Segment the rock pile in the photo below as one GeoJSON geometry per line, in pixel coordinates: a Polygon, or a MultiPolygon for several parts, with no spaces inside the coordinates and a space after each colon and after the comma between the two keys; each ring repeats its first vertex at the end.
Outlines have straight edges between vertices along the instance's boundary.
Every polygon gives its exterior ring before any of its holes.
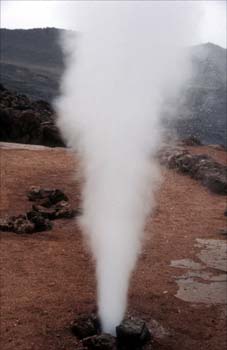
{"type": "Polygon", "coordinates": [[[161,163],[171,169],[175,169],[180,172],[189,175],[193,178],[200,181],[203,186],[207,187],[211,191],[218,194],[225,195],[227,194],[227,167],[217,162],[209,156],[204,154],[197,155],[193,155],[189,153],[186,149],[180,148],[168,148],[168,147],[161,150],[159,154],[159,158],[161,163]]]}
{"type": "Polygon", "coordinates": [[[8,219],[0,219],[0,231],[4,231],[13,232],[20,234],[26,233],[31,234],[35,232],[38,232],[50,230],[53,226],[49,219],[45,219],[43,216],[36,214],[38,215],[30,216],[28,212],[27,214],[23,214],[16,216],[9,217],[8,219]]]}
{"type": "Polygon", "coordinates": [[[57,189],[45,189],[38,187],[33,186],[30,190],[27,195],[29,200],[35,202],[32,206],[32,211],[27,213],[32,218],[38,214],[43,217],[48,219],[53,220],[61,218],[73,218],[75,215],[80,213],[79,210],[75,210],[71,208],[71,206],[68,201],[68,197],[61,190],[57,189]]]}
{"type": "Polygon", "coordinates": [[[148,344],[151,345],[151,341],[152,339],[151,334],[146,325],[144,321],[131,317],[124,320],[122,322],[120,325],[116,327],[116,337],[109,334],[102,334],[100,324],[98,318],[93,314],[86,316],[79,316],[73,323],[71,329],[73,333],[80,341],[79,349],[84,350],[140,350],[145,349],[148,344]]]}
{"type": "Polygon", "coordinates": [[[14,93],[6,89],[0,84],[0,141],[9,142],[13,142],[29,144],[43,145],[53,147],[57,146],[61,147],[65,146],[55,123],[55,115],[51,105],[47,102],[41,100],[39,101],[31,101],[27,96],[14,93]]]}
{"type": "Polygon", "coordinates": [[[69,219],[81,214],[81,209],[76,209],[78,210],[73,209],[68,201],[68,197],[61,190],[57,189],[46,189],[39,187],[33,187],[29,191],[27,195],[29,200],[34,202],[32,209],[25,214],[11,217],[7,219],[0,219],[0,230],[14,232],[19,234],[26,233],[31,233],[50,230],[53,225],[51,221],[56,219],[63,218],[69,219]]]}
{"type": "Polygon", "coordinates": [[[202,145],[201,141],[197,138],[195,136],[191,136],[191,137],[186,138],[182,140],[181,141],[182,145],[189,146],[198,146],[202,145]]]}
{"type": "Polygon", "coordinates": [[[79,315],[73,322],[71,328],[72,332],[77,338],[82,339],[101,333],[101,328],[99,320],[96,315],[92,313],[93,314],[87,315],[79,315]]]}
{"type": "Polygon", "coordinates": [[[116,332],[118,341],[121,346],[122,349],[134,349],[132,348],[138,349],[142,348],[151,338],[151,335],[144,321],[138,319],[128,318],[130,319],[125,319],[120,325],[116,327],[116,332]]]}

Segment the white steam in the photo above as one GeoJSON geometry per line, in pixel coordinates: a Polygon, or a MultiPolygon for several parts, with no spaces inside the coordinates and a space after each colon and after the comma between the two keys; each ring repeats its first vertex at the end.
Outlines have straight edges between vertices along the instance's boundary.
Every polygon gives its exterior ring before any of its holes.
{"type": "Polygon", "coordinates": [[[191,43],[197,20],[197,7],[190,3],[170,2],[103,2],[81,6],[75,15],[75,20],[80,26],[81,32],[74,37],[64,39],[64,47],[68,54],[67,65],[62,84],[62,93],[56,104],[59,117],[58,124],[70,146],[79,151],[83,160],[85,183],[83,194],[83,227],[90,239],[92,249],[97,265],[97,283],[98,305],[103,331],[113,333],[123,317],[127,306],[127,294],[131,273],[135,265],[139,251],[146,217],[154,203],[154,193],[159,175],[158,167],[154,159],[161,141],[160,113],[163,97],[176,92],[190,72],[182,48],[191,43]]]}

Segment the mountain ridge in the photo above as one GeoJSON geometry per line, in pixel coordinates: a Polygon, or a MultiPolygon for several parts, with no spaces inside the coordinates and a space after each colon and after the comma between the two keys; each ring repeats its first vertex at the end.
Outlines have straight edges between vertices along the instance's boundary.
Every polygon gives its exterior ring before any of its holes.
{"type": "MultiPolygon", "coordinates": [[[[206,43],[199,45],[195,45],[190,48],[191,52],[193,69],[192,79],[185,90],[184,95],[181,102],[175,101],[177,108],[175,106],[175,122],[171,122],[170,128],[176,130],[180,138],[195,136],[205,143],[217,143],[226,145],[226,49],[212,43],[206,43]]],[[[35,100],[42,99],[51,102],[59,93],[60,78],[64,70],[64,59],[62,50],[60,44],[59,35],[65,30],[56,28],[10,29],[0,29],[1,47],[0,65],[1,77],[1,83],[9,89],[14,90],[22,94],[26,94],[30,98],[35,100]]]]}

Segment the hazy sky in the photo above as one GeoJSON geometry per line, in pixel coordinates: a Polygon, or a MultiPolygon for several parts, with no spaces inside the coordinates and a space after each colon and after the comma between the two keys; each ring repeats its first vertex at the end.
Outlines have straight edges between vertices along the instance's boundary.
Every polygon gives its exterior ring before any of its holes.
{"type": "MultiPolygon", "coordinates": [[[[47,27],[54,27],[70,29],[72,28],[66,14],[77,12],[82,8],[91,6],[102,6],[103,2],[78,1],[74,0],[69,1],[63,0],[1,0],[1,28],[22,28],[47,27]]],[[[194,0],[193,3],[197,3],[201,6],[203,11],[202,15],[200,33],[198,42],[213,42],[226,48],[226,0],[221,0],[217,1],[211,0],[194,0]]],[[[79,25],[80,24],[74,23],[73,28],[80,30],[79,25]]],[[[186,6],[190,5],[190,1],[186,0],[182,0],[186,6]]],[[[157,1],[160,3],[165,4],[165,1],[157,1]]],[[[107,2],[111,5],[111,0],[107,2]]],[[[144,2],[145,4],[150,2],[144,2]]]]}

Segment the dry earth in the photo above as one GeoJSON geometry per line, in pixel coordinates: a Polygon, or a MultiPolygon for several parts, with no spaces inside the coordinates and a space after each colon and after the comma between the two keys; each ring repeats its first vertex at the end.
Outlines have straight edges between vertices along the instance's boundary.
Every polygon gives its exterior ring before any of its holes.
{"type": "MultiPolygon", "coordinates": [[[[226,200],[223,196],[212,194],[193,179],[175,172],[163,169],[164,180],[158,196],[157,205],[153,218],[148,220],[145,236],[145,243],[136,269],[132,279],[129,295],[129,313],[144,318],[153,331],[156,341],[155,350],[201,350],[226,350],[226,273],[225,238],[218,231],[226,226],[225,212],[226,200]]],[[[81,233],[75,220],[57,220],[52,231],[27,235],[19,235],[12,233],[1,233],[1,350],[73,350],[77,348],[75,337],[70,332],[70,323],[78,313],[92,311],[95,306],[95,290],[94,267],[89,253],[83,243],[81,233]]],[[[0,145],[1,176],[1,199],[0,206],[1,216],[19,214],[31,207],[26,197],[26,192],[30,185],[40,185],[44,187],[57,187],[65,191],[71,202],[76,205],[75,199],[80,189],[79,182],[73,171],[74,165],[78,170],[78,163],[70,152],[63,149],[12,145],[0,145]]],[[[191,152],[208,153],[221,162],[226,162],[226,152],[208,147],[190,147],[191,152]]]]}

